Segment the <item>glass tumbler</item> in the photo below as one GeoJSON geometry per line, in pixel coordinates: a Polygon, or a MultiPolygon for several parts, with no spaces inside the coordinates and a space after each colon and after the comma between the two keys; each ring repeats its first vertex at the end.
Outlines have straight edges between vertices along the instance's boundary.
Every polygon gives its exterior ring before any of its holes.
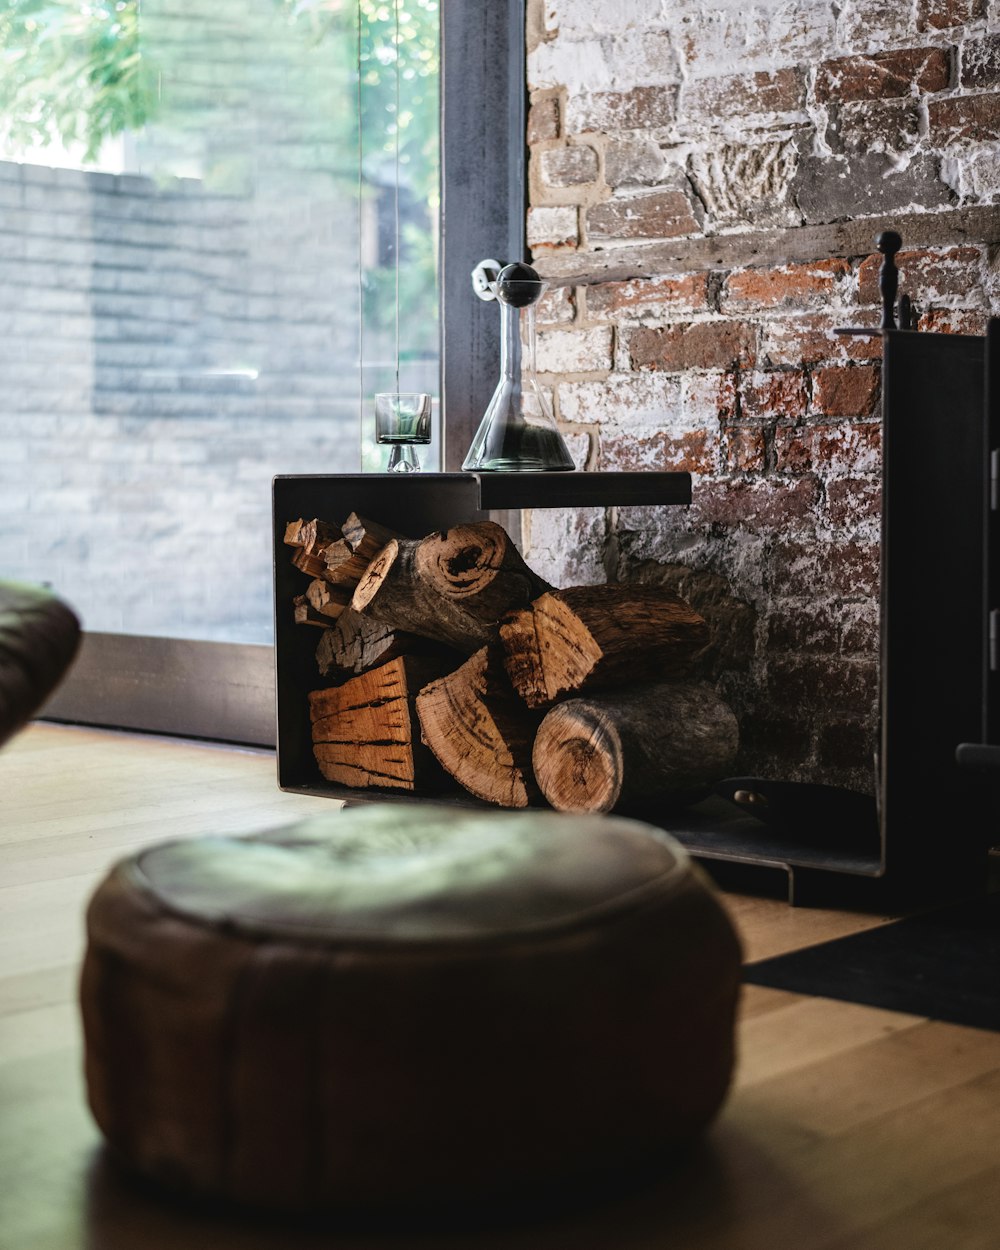
{"type": "Polygon", "coordinates": [[[387,468],[389,472],[409,473],[419,471],[421,466],[414,449],[415,445],[425,445],[431,442],[431,417],[432,403],[430,394],[393,392],[375,394],[376,442],[392,447],[387,468]]]}

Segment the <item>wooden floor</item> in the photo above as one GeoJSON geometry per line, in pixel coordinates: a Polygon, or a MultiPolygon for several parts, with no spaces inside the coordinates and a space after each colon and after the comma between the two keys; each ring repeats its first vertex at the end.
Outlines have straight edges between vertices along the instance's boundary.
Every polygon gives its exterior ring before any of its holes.
{"type": "MultiPolygon", "coordinates": [[[[255,1220],[181,1210],[124,1183],[104,1157],[83,1101],[75,991],[85,898],[112,861],[144,844],[183,834],[260,830],[330,806],[328,800],[280,794],[275,787],[273,756],[263,753],[124,734],[38,725],[0,752],[0,1249],[17,1250],[284,1250],[290,1247],[419,1250],[692,1250],[706,1247],[764,1250],[996,1250],[1000,1245],[1000,1035],[896,1013],[754,987],[744,991],[737,1084],[723,1113],[693,1157],[673,1172],[633,1193],[526,1224],[443,1232],[292,1229],[255,1220]]],[[[752,960],[883,923],[882,917],[789,908],[781,902],[729,895],[727,900],[752,960]]]]}

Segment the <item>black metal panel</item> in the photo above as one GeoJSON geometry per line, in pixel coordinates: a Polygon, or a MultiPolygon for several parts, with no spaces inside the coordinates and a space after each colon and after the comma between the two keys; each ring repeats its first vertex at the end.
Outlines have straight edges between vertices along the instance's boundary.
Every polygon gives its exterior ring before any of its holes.
{"type": "Polygon", "coordinates": [[[497,308],[474,297],[470,273],[481,260],[491,258],[504,262],[525,257],[525,35],[524,0],[497,0],[473,5],[466,0],[442,0],[442,32],[442,367],[443,411],[445,415],[445,468],[459,468],[497,382],[499,363],[499,318],[497,308]]]}
{"type": "Polygon", "coordinates": [[[986,586],[985,657],[985,692],[983,719],[983,742],[1000,746],[1000,318],[990,321],[987,338],[986,404],[986,426],[984,443],[985,513],[984,573],[986,586]]]}
{"type": "Polygon", "coordinates": [[[882,816],[885,872],[895,880],[923,880],[975,871],[988,833],[979,794],[955,761],[958,744],[980,740],[984,662],[984,338],[889,331],[885,337],[882,556],[881,698],[882,702],[882,816]]]}
{"type": "Polygon", "coordinates": [[[480,482],[480,500],[483,510],[563,507],[665,505],[691,504],[691,475],[685,472],[621,472],[595,473],[551,472],[547,473],[484,473],[475,475],[480,482]]]}
{"type": "Polygon", "coordinates": [[[307,581],[291,562],[291,551],[283,542],[286,522],[302,517],[320,517],[337,524],[355,511],[414,538],[461,521],[484,519],[478,505],[477,479],[465,474],[366,475],[278,476],[273,481],[275,620],[275,654],[277,685],[278,779],[281,788],[308,788],[308,792],[343,793],[321,777],[313,759],[307,694],[322,684],[316,669],[315,649],[320,637],[318,629],[293,624],[292,599],[303,592],[307,581]]]}

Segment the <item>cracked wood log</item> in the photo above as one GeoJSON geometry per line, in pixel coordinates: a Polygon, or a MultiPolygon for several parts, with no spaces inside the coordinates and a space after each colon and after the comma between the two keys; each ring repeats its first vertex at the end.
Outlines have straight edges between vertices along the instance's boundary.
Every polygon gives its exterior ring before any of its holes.
{"type": "Polygon", "coordinates": [[[682,600],[659,588],[633,584],[573,588],[544,594],[527,609],[511,613],[500,627],[507,671],[514,688],[530,707],[543,707],[567,693],[635,682],[661,679],[685,673],[709,641],[709,629],[704,619],[682,600]]]}
{"type": "Polygon", "coordinates": [[[292,603],[293,607],[293,618],[296,625],[307,625],[318,626],[327,631],[331,624],[331,618],[316,611],[305,594],[294,596],[292,603]]]}
{"type": "Polygon", "coordinates": [[[337,619],[335,624],[324,632],[316,648],[316,659],[320,675],[333,682],[346,680],[400,655],[427,655],[438,656],[453,667],[461,663],[461,654],[424,638],[398,630],[347,607],[337,619]]]}
{"type": "Polygon", "coordinates": [[[497,640],[499,620],[510,609],[525,605],[547,585],[529,570],[501,527],[485,522],[454,527],[420,540],[393,539],[374,557],[355,592],[351,607],[394,627],[447,643],[467,655],[497,640]]]}
{"type": "Polygon", "coordinates": [[[317,518],[308,521],[301,518],[287,523],[283,541],[296,549],[292,557],[292,564],[312,578],[326,577],[325,552],[330,545],[340,540],[341,534],[339,528],[317,518]]]}
{"type": "Polygon", "coordinates": [[[684,794],[715,782],[731,771],[738,745],[738,724],[730,709],[707,682],[666,682],[622,691],[611,691],[566,701],[549,710],[542,721],[534,742],[533,765],[538,784],[547,801],[559,811],[608,812],[663,796],[684,794]]]}
{"type": "Polygon", "coordinates": [[[532,772],[531,755],[538,714],[531,712],[515,694],[506,676],[499,647],[483,647],[453,672],[425,686],[417,696],[416,706],[424,740],[445,770],[473,795],[504,807],[523,808],[540,798],[532,772]]]}
{"type": "Polygon", "coordinates": [[[411,792],[437,788],[445,778],[429,749],[421,743],[414,699],[422,686],[442,675],[442,662],[428,657],[401,656],[331,689],[313,691],[309,696],[314,756],[324,779],[355,788],[386,788],[411,792]]]}
{"type": "Polygon", "coordinates": [[[340,528],[342,537],[325,548],[323,555],[326,566],[325,576],[328,581],[339,586],[354,588],[366,571],[372,558],[389,542],[402,536],[392,530],[352,513],[340,528]]]}
{"type": "Polygon", "coordinates": [[[465,613],[493,627],[510,609],[526,606],[552,587],[529,568],[504,529],[493,522],[464,523],[430,535],[420,542],[415,554],[415,575],[444,598],[460,606],[465,613]]]}

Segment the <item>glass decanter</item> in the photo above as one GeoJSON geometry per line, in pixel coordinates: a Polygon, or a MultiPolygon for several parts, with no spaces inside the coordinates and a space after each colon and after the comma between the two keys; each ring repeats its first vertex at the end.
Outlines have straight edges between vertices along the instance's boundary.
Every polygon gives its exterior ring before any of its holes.
{"type": "Polygon", "coordinates": [[[462,467],[466,471],[536,472],[573,470],[575,466],[556,425],[546,398],[537,381],[535,370],[535,305],[545,291],[545,284],[531,267],[520,263],[505,266],[489,287],[501,307],[501,376],[462,467]]]}

